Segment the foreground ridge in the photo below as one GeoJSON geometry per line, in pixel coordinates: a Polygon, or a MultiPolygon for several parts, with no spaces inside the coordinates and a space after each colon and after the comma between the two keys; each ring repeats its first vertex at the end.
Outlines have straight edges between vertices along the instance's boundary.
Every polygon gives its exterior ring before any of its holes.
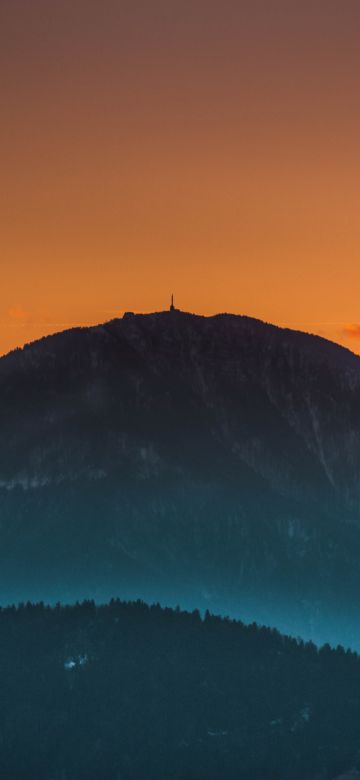
{"type": "Polygon", "coordinates": [[[271,777],[292,780],[332,779],[358,761],[357,723],[360,716],[360,659],[355,653],[325,646],[319,650],[312,644],[282,636],[276,631],[205,614],[203,620],[197,610],[190,613],[138,603],[113,600],[106,606],[97,606],[89,600],[75,606],[46,607],[41,604],[7,608],[0,611],[0,627],[2,638],[0,679],[3,709],[7,716],[2,725],[3,747],[0,757],[0,770],[2,777],[76,777],[134,780],[189,777],[210,780],[271,777]]]}

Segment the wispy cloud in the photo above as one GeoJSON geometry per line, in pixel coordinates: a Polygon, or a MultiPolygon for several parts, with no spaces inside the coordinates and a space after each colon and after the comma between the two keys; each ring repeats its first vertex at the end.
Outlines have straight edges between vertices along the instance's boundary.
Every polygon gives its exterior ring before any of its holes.
{"type": "Polygon", "coordinates": [[[8,309],[0,322],[1,327],[27,327],[34,329],[44,328],[48,330],[50,328],[68,328],[82,326],[90,326],[95,324],[96,320],[87,321],[83,320],[60,320],[48,313],[38,313],[29,311],[20,304],[15,304],[8,309]]]}
{"type": "Polygon", "coordinates": [[[360,338],[360,324],[358,323],[349,323],[344,325],[343,331],[348,337],[355,338],[360,338]]]}
{"type": "Polygon", "coordinates": [[[11,307],[8,311],[8,315],[11,320],[22,323],[28,322],[30,320],[31,316],[30,312],[26,310],[20,305],[16,305],[11,307]]]}

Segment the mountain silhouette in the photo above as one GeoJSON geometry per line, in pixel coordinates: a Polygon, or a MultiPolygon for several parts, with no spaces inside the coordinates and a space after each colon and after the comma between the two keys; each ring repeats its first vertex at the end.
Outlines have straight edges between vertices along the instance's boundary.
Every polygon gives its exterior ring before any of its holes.
{"type": "Polygon", "coordinates": [[[319,337],[279,328],[248,317],[225,314],[205,317],[174,311],[143,315],[128,315],[97,327],[72,329],[37,341],[0,359],[0,531],[0,597],[2,602],[32,599],[63,600],[92,597],[101,601],[111,597],[157,599],[163,603],[217,610],[248,620],[255,619],[317,640],[360,644],[357,603],[360,595],[360,358],[340,346],[319,337]]]}

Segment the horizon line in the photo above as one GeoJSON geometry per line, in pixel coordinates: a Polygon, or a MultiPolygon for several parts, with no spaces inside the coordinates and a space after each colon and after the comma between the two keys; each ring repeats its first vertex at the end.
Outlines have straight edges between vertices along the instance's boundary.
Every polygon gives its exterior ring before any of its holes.
{"type": "MultiPolygon", "coordinates": [[[[343,327],[349,338],[360,338],[360,325],[356,323],[349,323],[349,320],[292,320],[275,322],[261,318],[263,317],[238,312],[224,311],[219,311],[208,314],[177,309],[173,311],[167,308],[159,310],[147,311],[119,310],[111,317],[107,319],[86,321],[85,320],[52,322],[39,320],[39,321],[28,319],[22,322],[0,322],[0,327],[18,327],[26,329],[43,327],[49,331],[19,343],[5,352],[0,352],[0,358],[22,349],[42,340],[78,328],[95,328],[113,321],[117,319],[122,320],[125,315],[142,316],[150,316],[156,314],[172,314],[177,313],[208,318],[224,315],[247,318],[259,321],[276,328],[298,332],[317,337],[334,344],[346,350],[359,357],[359,353],[337,340],[329,336],[300,328],[295,326],[317,325],[319,326],[330,325],[343,327]],[[59,330],[52,330],[52,328],[59,328],[59,330]],[[354,332],[350,333],[353,327],[354,332]]],[[[113,310],[107,310],[108,315],[113,310]]]]}

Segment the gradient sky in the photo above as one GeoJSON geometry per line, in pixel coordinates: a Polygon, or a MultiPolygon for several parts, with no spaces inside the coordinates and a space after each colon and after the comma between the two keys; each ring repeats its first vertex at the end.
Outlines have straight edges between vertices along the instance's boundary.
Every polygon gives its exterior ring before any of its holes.
{"type": "Polygon", "coordinates": [[[0,254],[0,353],[44,334],[77,324],[88,324],[109,319],[126,310],[151,311],[166,308],[173,290],[180,308],[207,314],[222,311],[242,313],[324,335],[360,352],[360,0],[66,0],[0,0],[1,171],[0,254]]]}

